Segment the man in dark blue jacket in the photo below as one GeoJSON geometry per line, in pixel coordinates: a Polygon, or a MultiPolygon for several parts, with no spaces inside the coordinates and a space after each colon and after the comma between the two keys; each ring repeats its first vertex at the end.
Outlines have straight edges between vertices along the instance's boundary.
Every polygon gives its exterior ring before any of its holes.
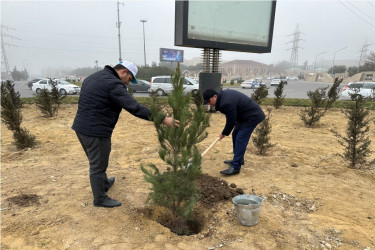
{"type": "MultiPolygon", "coordinates": [[[[111,147],[111,136],[120,114],[123,108],[134,116],[147,120],[152,120],[151,114],[151,110],[139,104],[128,92],[126,86],[131,81],[137,84],[136,75],[138,70],[135,64],[125,61],[113,67],[107,66],[102,70],[95,73],[87,77],[82,84],[77,113],[72,128],[76,133],[79,140],[88,158],[90,166],[90,182],[94,198],[94,206],[109,207],[121,206],[121,203],[108,197],[106,193],[115,181],[114,177],[107,178],[106,171],[108,164],[111,147]]],[[[171,127],[173,125],[178,126],[179,121],[175,120],[170,117],[165,117],[163,123],[171,127]]]]}
{"type": "Polygon", "coordinates": [[[220,140],[227,136],[232,132],[233,150],[234,156],[232,160],[225,160],[224,163],[231,164],[229,168],[222,171],[219,173],[226,175],[231,175],[239,173],[242,165],[244,165],[244,155],[251,135],[257,125],[265,119],[265,114],[257,103],[243,93],[233,90],[225,90],[221,92],[217,92],[211,88],[203,92],[204,103],[212,106],[226,116],[226,123],[223,131],[219,134],[220,140]]]}

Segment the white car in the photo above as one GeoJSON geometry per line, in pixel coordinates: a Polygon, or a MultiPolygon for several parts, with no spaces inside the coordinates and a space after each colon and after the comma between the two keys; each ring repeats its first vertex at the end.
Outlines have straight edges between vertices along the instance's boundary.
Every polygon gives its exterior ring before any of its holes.
{"type": "MultiPolygon", "coordinates": [[[[155,76],[157,77],[152,77],[151,82],[151,86],[148,90],[148,92],[150,92],[154,91],[160,96],[166,95],[172,93],[173,89],[170,76],[155,76]]],[[[184,78],[183,87],[184,85],[184,94],[191,93],[197,93],[198,89],[199,89],[199,85],[194,79],[190,78],[184,78]]]]}
{"type": "Polygon", "coordinates": [[[365,98],[375,98],[375,82],[351,82],[344,86],[344,87],[341,93],[341,96],[344,97],[351,97],[351,94],[356,94],[356,93],[363,96],[365,98]]]}
{"type": "Polygon", "coordinates": [[[290,80],[299,80],[297,76],[288,76],[287,79],[290,80]]]}
{"type": "MultiPolygon", "coordinates": [[[[79,94],[81,90],[79,86],[72,84],[64,80],[56,79],[52,80],[55,81],[57,85],[56,86],[58,90],[61,95],[72,94],[79,94]]],[[[42,89],[47,89],[49,92],[52,88],[51,81],[50,79],[43,79],[39,81],[32,84],[32,90],[36,92],[38,94],[40,94],[42,89]]]]}
{"type": "Polygon", "coordinates": [[[254,80],[255,79],[249,79],[251,80],[247,80],[241,83],[240,86],[245,89],[250,88],[248,89],[252,89],[259,88],[260,87],[260,83],[254,80]]]}
{"type": "Polygon", "coordinates": [[[280,84],[281,80],[279,79],[272,79],[271,84],[271,86],[278,86],[280,84]]]}

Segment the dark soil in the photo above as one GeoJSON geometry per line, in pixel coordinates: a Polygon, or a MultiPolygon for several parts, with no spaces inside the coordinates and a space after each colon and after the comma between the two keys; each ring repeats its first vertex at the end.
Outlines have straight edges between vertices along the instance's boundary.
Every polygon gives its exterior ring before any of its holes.
{"type": "MultiPolygon", "coordinates": [[[[147,217],[156,221],[162,225],[170,229],[174,233],[178,235],[187,235],[198,234],[204,227],[205,216],[203,211],[199,208],[195,210],[191,220],[188,221],[183,218],[174,218],[171,212],[159,207],[145,207],[141,212],[147,217]]],[[[200,197],[199,202],[202,206],[203,209],[210,209],[220,202],[229,200],[236,196],[244,193],[242,189],[237,187],[237,185],[233,183],[230,185],[224,180],[206,174],[202,174],[197,181],[200,191],[200,197]]]]}
{"type": "Polygon", "coordinates": [[[21,207],[26,207],[30,206],[34,204],[39,204],[40,196],[39,196],[35,194],[21,194],[19,195],[7,198],[6,201],[7,201],[11,204],[13,204],[17,205],[21,207]]]}
{"type": "Polygon", "coordinates": [[[238,195],[245,194],[241,188],[237,188],[237,185],[233,183],[229,186],[227,182],[216,177],[211,176],[206,174],[202,174],[198,180],[198,183],[200,191],[200,198],[199,202],[201,203],[204,208],[209,209],[216,205],[215,204],[219,202],[226,201],[238,195]]]}

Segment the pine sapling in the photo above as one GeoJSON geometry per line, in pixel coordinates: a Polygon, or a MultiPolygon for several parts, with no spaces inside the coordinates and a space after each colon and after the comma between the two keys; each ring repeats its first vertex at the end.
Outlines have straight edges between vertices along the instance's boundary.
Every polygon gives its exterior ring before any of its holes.
{"type": "Polygon", "coordinates": [[[20,96],[19,92],[15,92],[14,85],[10,81],[6,81],[1,83],[1,119],[7,127],[7,128],[13,132],[13,137],[15,141],[15,144],[18,149],[31,148],[36,145],[36,138],[26,129],[21,127],[22,120],[21,109],[23,105],[20,96]]]}
{"type": "Polygon", "coordinates": [[[262,85],[254,91],[251,95],[251,99],[253,99],[256,103],[260,105],[264,98],[266,98],[268,95],[268,90],[266,86],[262,85]]]}
{"type": "Polygon", "coordinates": [[[152,106],[152,114],[160,145],[159,156],[168,166],[167,171],[161,171],[156,165],[151,164],[146,167],[141,165],[141,168],[145,175],[145,180],[152,184],[151,192],[148,200],[153,202],[158,205],[165,207],[171,210],[174,218],[184,218],[191,221],[192,212],[199,197],[198,192],[198,187],[195,180],[201,175],[201,157],[196,145],[208,136],[205,130],[209,125],[209,117],[205,112],[202,104],[193,108],[190,107],[190,94],[183,95],[183,79],[182,78],[179,63],[176,70],[172,75],[172,81],[173,89],[172,94],[168,96],[168,103],[171,108],[174,119],[179,120],[179,127],[175,127],[169,128],[162,124],[164,116],[160,114],[155,105],[152,106]],[[191,164],[186,168],[191,158],[191,164]]]}
{"type": "Polygon", "coordinates": [[[282,80],[276,88],[274,92],[275,97],[273,101],[273,104],[276,109],[280,108],[282,106],[285,96],[286,95],[283,95],[284,88],[285,82],[283,81],[282,80]]]}
{"type": "Polygon", "coordinates": [[[255,145],[257,149],[257,153],[260,155],[265,155],[271,148],[275,146],[275,144],[270,143],[270,135],[272,127],[270,123],[271,111],[271,109],[267,109],[268,113],[264,121],[260,123],[257,127],[254,132],[254,134],[252,137],[253,144],[255,145]]]}
{"type": "Polygon", "coordinates": [[[344,112],[348,120],[346,131],[346,136],[340,135],[337,131],[331,130],[335,135],[338,139],[339,144],[343,146],[345,150],[343,155],[340,156],[349,161],[349,168],[358,168],[362,167],[365,162],[366,164],[366,158],[371,152],[369,148],[371,141],[368,136],[370,119],[368,117],[369,111],[364,108],[365,101],[361,95],[357,95],[354,104],[352,104],[350,108],[344,112]]]}

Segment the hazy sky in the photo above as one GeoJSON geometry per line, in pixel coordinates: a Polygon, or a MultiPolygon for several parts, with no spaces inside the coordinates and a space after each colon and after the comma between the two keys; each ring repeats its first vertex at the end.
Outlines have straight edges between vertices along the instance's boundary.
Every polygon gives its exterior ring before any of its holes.
{"type": "MultiPolygon", "coordinates": [[[[19,69],[26,67],[31,74],[40,74],[42,69],[62,67],[66,68],[87,67],[94,67],[97,60],[100,67],[110,64],[116,64],[119,58],[117,20],[117,1],[5,1],[1,0],[1,23],[6,55],[11,69],[15,66],[19,69]]],[[[272,53],[260,54],[222,51],[222,60],[231,60],[236,59],[253,60],[268,64],[290,59],[293,35],[297,25],[302,33],[299,45],[298,60],[301,65],[306,60],[313,65],[317,54],[328,51],[318,56],[318,60],[332,61],[335,51],[348,47],[336,53],[335,60],[353,59],[359,60],[362,47],[365,43],[374,45],[368,47],[368,52],[375,51],[375,0],[329,0],[323,1],[301,0],[277,0],[272,53]]],[[[141,19],[145,19],[146,55],[147,63],[159,62],[159,48],[168,48],[183,49],[185,59],[190,59],[201,56],[201,49],[197,48],[174,47],[174,0],[155,0],[151,1],[139,0],[121,0],[120,8],[122,59],[132,61],[139,65],[144,65],[143,32],[141,19]]]]}

